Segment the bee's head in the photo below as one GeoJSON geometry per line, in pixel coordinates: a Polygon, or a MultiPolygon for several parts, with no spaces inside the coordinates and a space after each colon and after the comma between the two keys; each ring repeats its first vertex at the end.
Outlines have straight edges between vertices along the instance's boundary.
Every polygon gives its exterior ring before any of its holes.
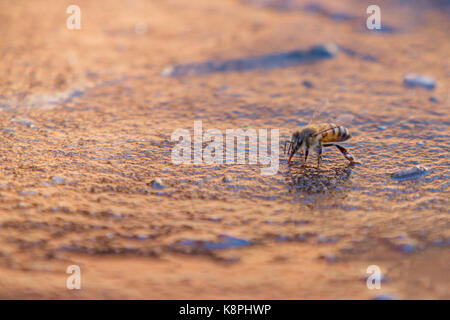
{"type": "Polygon", "coordinates": [[[293,156],[298,150],[300,147],[302,143],[302,137],[300,133],[300,132],[296,131],[292,136],[289,147],[288,152],[290,154],[288,162],[289,165],[290,163],[290,162],[293,156]]]}

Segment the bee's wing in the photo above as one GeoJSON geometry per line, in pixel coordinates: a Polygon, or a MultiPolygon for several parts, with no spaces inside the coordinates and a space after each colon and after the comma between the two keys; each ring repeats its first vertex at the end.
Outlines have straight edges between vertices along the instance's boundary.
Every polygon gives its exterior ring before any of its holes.
{"type": "Polygon", "coordinates": [[[353,121],[354,117],[353,115],[349,114],[341,114],[333,120],[334,123],[338,125],[343,126],[347,125],[353,121]]]}
{"type": "Polygon", "coordinates": [[[321,104],[317,106],[315,110],[309,123],[318,122],[324,122],[325,119],[329,119],[329,114],[328,110],[329,102],[328,98],[325,98],[321,104]]]}
{"type": "Polygon", "coordinates": [[[352,122],[354,118],[354,116],[348,113],[344,113],[345,111],[341,109],[337,108],[329,108],[329,101],[326,97],[323,102],[316,108],[311,119],[310,123],[335,123],[333,124],[344,126],[352,122]]]}

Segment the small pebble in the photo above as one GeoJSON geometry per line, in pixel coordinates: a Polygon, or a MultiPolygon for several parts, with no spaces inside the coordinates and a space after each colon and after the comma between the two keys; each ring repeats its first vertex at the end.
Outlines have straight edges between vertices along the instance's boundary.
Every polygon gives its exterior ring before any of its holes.
{"type": "Polygon", "coordinates": [[[164,77],[169,77],[173,75],[174,71],[174,67],[172,65],[168,65],[170,66],[167,66],[162,70],[161,75],[164,77]]]}
{"type": "Polygon", "coordinates": [[[148,235],[140,234],[141,235],[137,235],[136,238],[138,240],[142,240],[140,241],[146,240],[150,237],[148,235]]]}
{"type": "Polygon", "coordinates": [[[227,183],[231,183],[232,182],[232,178],[227,176],[224,176],[222,180],[223,182],[227,183]]]}
{"type": "Polygon", "coordinates": [[[19,191],[19,194],[22,195],[28,195],[32,196],[33,195],[37,195],[37,192],[32,190],[30,191],[19,191]]]}
{"type": "Polygon", "coordinates": [[[429,99],[430,102],[439,103],[439,99],[435,96],[431,96],[429,99]]]}
{"type": "Polygon", "coordinates": [[[331,254],[327,254],[325,257],[325,258],[327,261],[328,262],[335,262],[337,261],[337,257],[335,255],[331,254]]]}
{"type": "Polygon", "coordinates": [[[18,124],[27,126],[31,128],[35,126],[34,125],[33,121],[26,119],[20,119],[15,118],[11,119],[11,122],[18,123],[18,124]]]}
{"type": "Polygon", "coordinates": [[[401,180],[404,179],[411,179],[426,175],[431,171],[424,166],[418,165],[410,169],[406,169],[396,172],[391,175],[392,178],[401,180]]]}
{"type": "Polygon", "coordinates": [[[324,253],[319,256],[319,258],[324,259],[328,262],[330,263],[337,262],[338,259],[337,256],[331,253],[324,253]]]}
{"type": "Polygon", "coordinates": [[[443,239],[439,239],[441,238],[435,240],[434,239],[433,244],[438,245],[446,245],[450,244],[450,242],[448,239],[447,241],[443,239]]]}
{"type": "Polygon", "coordinates": [[[328,43],[324,44],[315,46],[310,49],[310,53],[315,56],[320,57],[328,57],[330,58],[335,57],[339,50],[338,47],[335,43],[328,43]]]}
{"type": "Polygon", "coordinates": [[[400,240],[407,240],[407,235],[405,234],[401,234],[397,236],[397,239],[400,240]]]}
{"type": "Polygon", "coordinates": [[[328,236],[323,235],[318,237],[318,242],[326,243],[324,242],[332,243],[336,242],[336,238],[332,237],[328,237],[328,236]]]}
{"type": "Polygon", "coordinates": [[[403,81],[405,85],[413,87],[417,87],[417,86],[425,88],[429,90],[430,90],[434,89],[436,85],[436,81],[432,78],[427,76],[417,74],[409,73],[404,76],[404,77],[403,81]]]}
{"type": "Polygon", "coordinates": [[[162,189],[166,187],[163,182],[162,180],[163,179],[157,178],[152,181],[152,187],[155,189],[162,189]]]}
{"type": "Polygon", "coordinates": [[[308,88],[313,88],[314,86],[314,85],[311,81],[307,80],[305,80],[302,82],[303,86],[304,86],[308,88]]]}
{"type": "Polygon", "coordinates": [[[297,236],[297,240],[301,241],[305,241],[306,237],[304,236],[306,235],[300,234],[297,236]]]}
{"type": "Polygon", "coordinates": [[[405,253],[411,253],[415,251],[415,245],[412,243],[405,243],[397,245],[397,248],[405,253]]]}
{"type": "Polygon", "coordinates": [[[57,176],[53,176],[52,181],[53,184],[64,184],[65,180],[61,176],[55,175],[57,176]]]}

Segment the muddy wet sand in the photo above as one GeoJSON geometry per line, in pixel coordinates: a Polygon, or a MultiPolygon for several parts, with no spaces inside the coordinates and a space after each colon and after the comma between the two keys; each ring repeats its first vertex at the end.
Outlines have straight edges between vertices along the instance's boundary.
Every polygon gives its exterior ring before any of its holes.
{"type": "Polygon", "coordinates": [[[449,299],[450,226],[449,222],[450,26],[450,5],[448,1],[379,1],[383,29],[376,31],[366,29],[366,1],[260,1],[256,0],[76,1],[81,10],[81,30],[69,30],[66,26],[68,1],[4,1],[0,2],[0,244],[0,298],[125,299],[449,299]],[[344,144],[357,161],[351,165],[336,148],[325,148],[321,168],[317,168],[314,153],[304,168],[298,155],[290,167],[280,143],[279,168],[273,176],[260,174],[265,164],[176,164],[172,162],[173,132],[178,128],[194,133],[194,121],[201,121],[203,131],[214,128],[225,134],[226,129],[278,129],[281,142],[310,120],[314,110],[328,99],[329,110],[354,116],[347,126],[353,137],[344,144]],[[82,290],[67,290],[67,268],[72,265],[80,266],[82,290]],[[383,274],[380,289],[367,289],[368,266],[377,265],[383,274]]]}

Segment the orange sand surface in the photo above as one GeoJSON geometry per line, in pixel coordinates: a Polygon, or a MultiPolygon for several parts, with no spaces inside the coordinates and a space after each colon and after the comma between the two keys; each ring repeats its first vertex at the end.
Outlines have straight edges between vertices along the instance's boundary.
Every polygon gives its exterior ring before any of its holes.
{"type": "Polygon", "coordinates": [[[76,1],[81,9],[81,30],[68,30],[66,8],[75,1],[2,1],[0,10],[0,298],[133,299],[371,299],[378,297],[398,299],[449,299],[450,226],[449,222],[450,48],[450,5],[448,1],[380,1],[383,29],[379,32],[366,29],[367,1],[240,0],[76,1]],[[314,110],[328,99],[330,113],[350,113],[354,120],[347,125],[353,137],[345,144],[358,163],[351,165],[336,149],[325,148],[322,166],[317,170],[314,154],[305,168],[300,165],[300,157],[294,157],[294,165],[289,167],[281,145],[279,171],[274,175],[261,175],[262,164],[174,164],[171,160],[173,130],[179,128],[193,131],[194,121],[201,120],[205,129],[279,129],[282,142],[311,119],[314,110]],[[436,80],[435,89],[405,86],[403,79],[407,72],[426,75],[436,80]],[[380,290],[368,290],[365,279],[369,265],[379,265],[384,275],[380,290]],[[81,266],[81,290],[66,289],[67,267],[73,265],[81,266]],[[394,180],[391,174],[418,165],[426,167],[426,174],[394,180]]]}

